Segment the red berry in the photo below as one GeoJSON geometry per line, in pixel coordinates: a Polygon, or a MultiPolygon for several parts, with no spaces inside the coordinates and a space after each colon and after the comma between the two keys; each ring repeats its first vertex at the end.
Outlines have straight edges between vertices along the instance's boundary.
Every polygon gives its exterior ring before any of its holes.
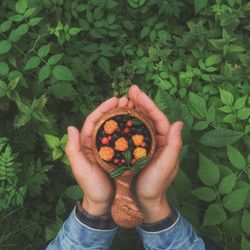
{"type": "Polygon", "coordinates": [[[127,126],[129,126],[129,127],[133,125],[132,121],[127,121],[127,126]]]}
{"type": "Polygon", "coordinates": [[[119,132],[122,130],[118,127],[116,131],[119,132]]]}
{"type": "Polygon", "coordinates": [[[119,163],[119,159],[117,158],[115,158],[114,161],[115,164],[119,163]]]}
{"type": "Polygon", "coordinates": [[[130,130],[129,127],[125,127],[124,130],[125,133],[129,133],[130,130]]]}
{"type": "Polygon", "coordinates": [[[108,140],[111,140],[112,138],[113,137],[109,135],[108,138],[108,140]]]}
{"type": "Polygon", "coordinates": [[[143,143],[142,142],[140,146],[142,147],[145,147],[146,145],[146,143],[144,142],[143,143]]]}
{"type": "Polygon", "coordinates": [[[103,137],[101,141],[103,145],[104,143],[104,145],[107,144],[108,144],[109,140],[107,137],[103,137]]]}
{"type": "Polygon", "coordinates": [[[126,160],[125,159],[121,159],[121,163],[125,164],[126,162],[126,160]]]}
{"type": "Polygon", "coordinates": [[[134,164],[136,160],[135,158],[132,158],[130,162],[132,164],[134,164]]]}

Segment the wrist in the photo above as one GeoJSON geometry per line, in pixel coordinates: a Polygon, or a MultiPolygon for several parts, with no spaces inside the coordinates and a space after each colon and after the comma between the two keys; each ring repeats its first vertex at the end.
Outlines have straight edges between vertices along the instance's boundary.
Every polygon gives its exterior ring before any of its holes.
{"type": "Polygon", "coordinates": [[[147,223],[154,223],[159,221],[167,217],[171,212],[171,208],[167,200],[165,194],[163,197],[155,199],[138,200],[141,207],[141,209],[144,215],[144,222],[147,223]]]}
{"type": "Polygon", "coordinates": [[[110,212],[110,203],[104,202],[96,202],[92,201],[87,197],[85,196],[83,199],[82,204],[82,208],[87,211],[90,215],[99,216],[104,215],[110,212]]]}

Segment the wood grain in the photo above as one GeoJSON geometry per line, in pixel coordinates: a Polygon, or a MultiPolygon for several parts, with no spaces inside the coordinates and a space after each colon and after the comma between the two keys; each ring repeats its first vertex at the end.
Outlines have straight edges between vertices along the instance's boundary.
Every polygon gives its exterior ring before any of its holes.
{"type": "MultiPolygon", "coordinates": [[[[132,170],[128,169],[121,175],[114,179],[116,189],[115,196],[112,204],[111,211],[112,216],[115,222],[120,226],[126,228],[132,228],[142,223],[144,218],[143,214],[140,210],[138,205],[135,200],[132,194],[131,187],[131,183],[135,174],[132,170]]],[[[145,124],[149,131],[151,138],[151,146],[148,153],[148,157],[152,157],[155,151],[156,144],[155,135],[155,131],[154,126],[152,120],[147,117],[143,114],[136,111],[135,109],[127,108],[116,107],[103,115],[96,123],[92,137],[92,143],[93,153],[95,158],[103,170],[109,173],[116,169],[118,167],[112,163],[108,163],[102,160],[99,155],[96,146],[96,140],[97,132],[104,122],[113,117],[117,115],[124,115],[128,114],[138,119],[145,124]]]]}

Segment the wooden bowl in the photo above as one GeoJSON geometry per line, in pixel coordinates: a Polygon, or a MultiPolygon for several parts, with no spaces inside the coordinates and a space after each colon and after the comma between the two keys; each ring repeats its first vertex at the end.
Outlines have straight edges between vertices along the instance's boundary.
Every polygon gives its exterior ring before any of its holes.
{"type": "MultiPolygon", "coordinates": [[[[131,228],[141,224],[144,218],[143,214],[140,210],[138,205],[131,191],[131,183],[133,178],[136,174],[133,170],[128,169],[121,175],[115,178],[115,182],[116,190],[114,200],[112,204],[111,211],[112,216],[115,222],[120,226],[126,228],[131,228]]],[[[138,119],[146,126],[150,134],[151,139],[151,143],[150,148],[148,151],[148,155],[151,159],[155,151],[156,143],[154,126],[152,120],[150,119],[142,113],[140,113],[134,109],[122,107],[116,107],[103,115],[96,123],[92,137],[93,143],[92,142],[94,156],[97,161],[102,169],[108,173],[110,173],[118,167],[111,163],[107,163],[100,158],[98,151],[96,147],[96,139],[99,128],[103,125],[104,122],[108,120],[117,115],[124,115],[129,114],[129,115],[138,119]]]]}

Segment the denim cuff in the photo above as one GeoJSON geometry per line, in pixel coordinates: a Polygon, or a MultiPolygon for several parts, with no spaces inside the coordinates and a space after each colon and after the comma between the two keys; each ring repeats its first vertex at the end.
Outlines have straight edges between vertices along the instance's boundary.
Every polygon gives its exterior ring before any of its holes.
{"type": "Polygon", "coordinates": [[[79,201],[77,201],[76,208],[76,217],[84,224],[92,228],[105,230],[106,229],[112,229],[118,226],[117,225],[115,222],[114,222],[110,212],[104,215],[96,216],[90,214],[81,206],[81,202],[79,201]]]}
{"type": "Polygon", "coordinates": [[[178,211],[174,208],[172,208],[170,214],[168,216],[161,220],[157,222],[153,223],[142,223],[139,227],[143,230],[149,232],[155,232],[163,230],[168,228],[172,226],[177,220],[179,216],[179,215],[178,211]]]}

